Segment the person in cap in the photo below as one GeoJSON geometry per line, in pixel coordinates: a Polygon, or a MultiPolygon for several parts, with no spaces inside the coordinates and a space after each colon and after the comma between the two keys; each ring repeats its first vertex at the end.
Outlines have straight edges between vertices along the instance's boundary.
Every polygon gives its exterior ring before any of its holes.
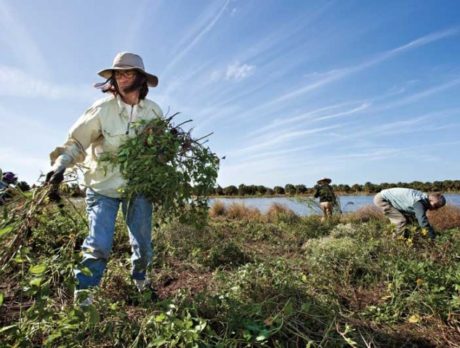
{"type": "Polygon", "coordinates": [[[400,236],[407,237],[407,232],[405,229],[409,219],[415,217],[423,231],[427,233],[431,239],[435,240],[436,234],[433,228],[430,224],[426,215],[427,210],[435,210],[443,207],[446,203],[446,199],[441,193],[437,192],[428,194],[417,190],[405,188],[391,188],[380,191],[374,198],[374,203],[384,214],[396,228],[396,232],[393,237],[400,236]]]}
{"type": "Polygon", "coordinates": [[[314,197],[319,198],[320,206],[322,210],[323,214],[322,221],[324,221],[331,217],[332,217],[333,208],[337,203],[337,199],[334,192],[332,187],[330,184],[332,180],[326,177],[317,181],[317,185],[315,187],[315,192],[314,197]]]}
{"type": "Polygon", "coordinates": [[[129,234],[132,251],[131,261],[132,265],[131,276],[139,291],[152,291],[152,297],[156,296],[145,273],[152,260],[152,203],[140,195],[129,202],[121,196],[120,189],[126,184],[117,166],[102,166],[98,160],[102,153],[116,153],[119,146],[129,138],[136,136],[132,123],[138,120],[149,120],[156,117],[164,117],[160,106],[146,97],[150,87],[156,87],[159,79],[145,70],[142,58],[138,55],[124,51],[115,56],[112,66],[97,73],[107,80],[94,86],[110,96],[99,100],[86,110],[71,128],[67,140],[64,145],[56,148],[50,155],[52,169],[46,174],[46,182],[55,186],[63,181],[65,169],[79,163],[83,163],[87,210],[89,225],[89,233],[82,245],[83,258],[80,265],[75,271],[77,286],[75,294],[76,301],[81,305],[88,305],[92,303],[91,289],[98,286],[104,273],[112,246],[117,215],[120,205],[124,215],[129,234]]]}
{"type": "Polygon", "coordinates": [[[0,174],[1,178],[0,183],[0,205],[3,205],[8,199],[12,197],[9,189],[11,184],[12,185],[16,185],[18,180],[16,175],[12,172],[8,171],[3,173],[0,168],[0,174]]]}

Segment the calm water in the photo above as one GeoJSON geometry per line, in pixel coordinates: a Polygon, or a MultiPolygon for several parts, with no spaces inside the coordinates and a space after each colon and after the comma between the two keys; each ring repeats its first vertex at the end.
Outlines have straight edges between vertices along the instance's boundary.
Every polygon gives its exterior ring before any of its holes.
{"type": "MultiPolygon", "coordinates": [[[[263,213],[265,213],[273,203],[278,203],[283,205],[292,210],[297,214],[301,216],[315,214],[319,211],[313,207],[309,207],[306,202],[298,202],[295,198],[277,197],[264,197],[262,198],[214,198],[209,201],[211,206],[215,200],[222,201],[225,205],[229,205],[233,203],[241,203],[248,207],[257,208],[263,213]]],[[[353,212],[364,206],[373,204],[373,195],[368,196],[356,195],[351,195],[347,196],[339,196],[340,203],[343,212],[353,212]]],[[[460,194],[445,194],[447,204],[455,205],[460,207],[460,194]]]]}

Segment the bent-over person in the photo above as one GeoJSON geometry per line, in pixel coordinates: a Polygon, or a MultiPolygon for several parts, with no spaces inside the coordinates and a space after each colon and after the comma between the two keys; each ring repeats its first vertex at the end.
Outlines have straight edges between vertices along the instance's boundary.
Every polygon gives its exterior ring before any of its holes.
{"type": "Polygon", "coordinates": [[[382,210],[385,216],[389,218],[392,224],[396,226],[396,232],[394,236],[405,236],[405,228],[408,222],[408,217],[415,217],[419,225],[422,229],[426,229],[428,234],[431,239],[435,239],[436,234],[426,215],[427,210],[435,210],[443,207],[446,203],[446,199],[442,194],[437,192],[428,194],[417,190],[405,188],[392,188],[383,190],[374,197],[374,204],[382,210]]]}

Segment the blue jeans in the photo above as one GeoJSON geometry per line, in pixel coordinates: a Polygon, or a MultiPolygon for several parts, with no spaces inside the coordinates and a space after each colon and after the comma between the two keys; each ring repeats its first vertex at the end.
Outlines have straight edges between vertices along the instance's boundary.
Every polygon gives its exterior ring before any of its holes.
{"type": "Polygon", "coordinates": [[[153,253],[151,236],[152,228],[152,203],[143,197],[139,196],[129,202],[125,199],[111,198],[97,193],[88,188],[86,195],[87,212],[89,223],[89,233],[82,245],[83,259],[79,268],[75,270],[76,279],[78,283],[77,288],[82,289],[98,286],[104,273],[112,246],[115,228],[116,217],[121,203],[123,215],[128,228],[130,242],[132,250],[132,270],[131,275],[133,279],[141,280],[145,279],[147,267],[150,265],[153,253]],[[86,272],[82,272],[82,268],[88,268],[91,273],[86,272]]]}

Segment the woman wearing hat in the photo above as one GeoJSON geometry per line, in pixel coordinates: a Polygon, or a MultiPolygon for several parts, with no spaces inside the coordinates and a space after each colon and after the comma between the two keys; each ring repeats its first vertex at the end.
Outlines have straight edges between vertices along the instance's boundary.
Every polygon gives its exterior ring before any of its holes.
{"type": "Polygon", "coordinates": [[[317,181],[317,185],[315,187],[316,191],[314,197],[319,198],[320,206],[323,212],[322,222],[324,221],[332,216],[333,208],[337,203],[337,200],[332,187],[330,184],[332,180],[329,178],[324,177],[317,181]]]}
{"type": "Polygon", "coordinates": [[[152,228],[152,203],[140,196],[129,202],[121,197],[120,189],[126,184],[117,166],[103,167],[98,160],[101,153],[116,152],[119,146],[129,138],[136,136],[131,126],[133,121],[150,119],[163,116],[161,108],[154,102],[146,98],[149,88],[158,86],[158,78],[146,71],[141,57],[133,53],[123,52],[116,55],[112,66],[99,72],[107,81],[95,85],[110,97],[98,100],[77,120],[70,130],[67,142],[61,147],[57,147],[50,155],[52,167],[46,178],[46,182],[55,185],[63,181],[65,169],[83,162],[87,209],[89,224],[89,233],[82,246],[83,257],[80,267],[75,271],[77,283],[76,300],[82,305],[89,305],[93,301],[87,290],[98,286],[103,275],[112,246],[116,218],[119,207],[121,205],[129,233],[132,250],[132,269],[131,276],[139,291],[150,290],[150,284],[145,274],[152,258],[151,232],[152,228]],[[81,272],[83,268],[88,268],[90,272],[81,272]]]}

